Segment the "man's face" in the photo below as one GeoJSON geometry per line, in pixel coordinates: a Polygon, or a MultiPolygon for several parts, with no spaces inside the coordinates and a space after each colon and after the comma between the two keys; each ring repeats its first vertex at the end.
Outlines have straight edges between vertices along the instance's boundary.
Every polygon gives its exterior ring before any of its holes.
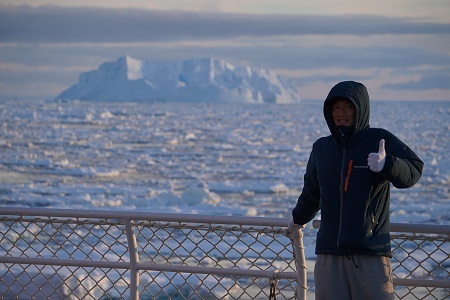
{"type": "Polygon", "coordinates": [[[336,126],[353,126],[355,121],[355,108],[351,101],[346,99],[338,99],[333,101],[332,106],[332,115],[333,121],[336,126]]]}

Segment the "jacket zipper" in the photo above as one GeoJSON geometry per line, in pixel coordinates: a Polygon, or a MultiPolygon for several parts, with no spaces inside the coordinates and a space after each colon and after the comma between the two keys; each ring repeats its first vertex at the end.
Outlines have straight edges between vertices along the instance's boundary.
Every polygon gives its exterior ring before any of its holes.
{"type": "Polygon", "coordinates": [[[348,165],[347,176],[345,179],[344,192],[347,192],[348,188],[348,185],[350,177],[352,170],[353,161],[351,160],[350,160],[348,165]]]}
{"type": "Polygon", "coordinates": [[[341,235],[342,225],[343,214],[344,194],[344,170],[346,154],[346,150],[344,147],[343,151],[341,167],[340,186],[340,206],[339,223],[337,241],[337,249],[339,252],[341,235]]]}

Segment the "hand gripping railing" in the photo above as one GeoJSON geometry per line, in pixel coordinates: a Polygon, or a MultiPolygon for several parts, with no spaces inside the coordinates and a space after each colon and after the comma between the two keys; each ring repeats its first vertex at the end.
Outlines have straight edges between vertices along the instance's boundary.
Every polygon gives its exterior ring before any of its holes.
{"type": "MultiPolygon", "coordinates": [[[[0,221],[2,232],[0,236],[0,265],[12,274],[16,265],[53,266],[57,271],[62,268],[73,267],[72,271],[84,270],[88,273],[94,273],[91,269],[109,269],[124,270],[130,274],[127,279],[129,299],[137,299],[146,291],[150,292],[151,286],[143,281],[143,277],[151,277],[150,284],[157,282],[156,274],[184,273],[189,274],[204,274],[222,277],[251,278],[258,285],[257,278],[267,278],[270,284],[269,298],[276,299],[278,281],[298,282],[293,285],[295,298],[302,300],[306,299],[306,269],[301,227],[297,226],[291,233],[286,230],[287,219],[277,218],[239,217],[116,211],[28,208],[2,207],[0,211],[0,221]],[[192,264],[189,260],[199,253],[205,256],[192,264]],[[280,242],[270,239],[279,239],[280,234],[286,238],[286,242],[280,242]],[[220,256],[217,262],[203,263],[202,260],[214,260],[216,256],[220,256]],[[290,264],[295,253],[295,270],[290,264]],[[226,267],[220,265],[231,256],[226,267]],[[112,255],[118,258],[114,261],[108,258],[112,255]],[[251,245],[242,244],[247,238],[251,245]],[[126,235],[126,243],[122,241],[122,235],[126,235]],[[29,224],[35,224],[42,229],[37,229],[29,224]],[[210,258],[207,251],[201,248],[209,248],[210,258]],[[104,254],[100,249],[107,247],[104,254]],[[124,243],[116,246],[110,243],[124,243]],[[255,235],[254,242],[250,235],[255,235]],[[156,231],[148,231],[155,227],[156,231]],[[166,254],[169,258],[161,258],[166,254]]],[[[250,297],[250,287],[238,287],[243,295],[250,297]]],[[[100,281],[123,275],[106,273],[100,281]]],[[[20,294],[37,295],[23,287],[20,294]]],[[[69,285],[63,276],[61,285],[67,289],[69,285]]],[[[24,267],[18,274],[29,272],[29,268],[24,267]]],[[[203,277],[199,277],[204,284],[209,283],[203,277]]],[[[92,288],[86,292],[93,294],[96,289],[92,288]]],[[[257,292],[257,298],[267,294],[257,292]]],[[[102,292],[106,295],[110,290],[106,288],[102,292]]],[[[237,282],[231,287],[236,290],[237,282]]],[[[161,290],[167,286],[162,284],[161,290]]]]}

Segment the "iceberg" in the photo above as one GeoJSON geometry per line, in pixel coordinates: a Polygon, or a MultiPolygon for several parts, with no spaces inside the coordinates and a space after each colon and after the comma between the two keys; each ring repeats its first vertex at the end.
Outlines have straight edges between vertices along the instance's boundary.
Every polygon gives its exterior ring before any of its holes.
{"type": "Polygon", "coordinates": [[[298,103],[300,99],[298,89],[290,82],[289,78],[277,75],[273,70],[252,68],[248,66],[236,66],[223,60],[214,58],[191,59],[180,61],[162,61],[158,62],[142,61],[127,55],[116,60],[101,64],[97,70],[85,72],[80,75],[78,82],[57,96],[56,100],[84,100],[106,102],[195,102],[238,103],[298,103]]]}

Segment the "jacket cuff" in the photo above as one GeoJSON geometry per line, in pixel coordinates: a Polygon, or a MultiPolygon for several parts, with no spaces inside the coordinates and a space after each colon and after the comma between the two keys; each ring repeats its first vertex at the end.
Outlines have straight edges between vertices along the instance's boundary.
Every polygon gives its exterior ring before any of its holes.
{"type": "Polygon", "coordinates": [[[388,154],[386,154],[385,161],[385,163],[382,170],[379,172],[384,173],[389,172],[390,169],[391,171],[394,161],[394,157],[392,155],[388,154]]]}

